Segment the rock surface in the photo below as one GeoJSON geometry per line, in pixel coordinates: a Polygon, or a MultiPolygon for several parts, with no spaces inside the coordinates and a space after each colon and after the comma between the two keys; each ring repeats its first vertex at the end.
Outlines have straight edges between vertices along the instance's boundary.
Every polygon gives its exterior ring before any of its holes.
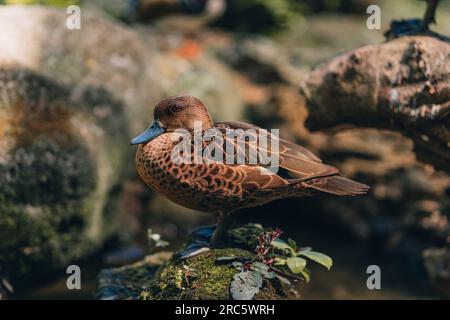
{"type": "Polygon", "coordinates": [[[302,90],[305,96],[309,114],[306,124],[309,129],[316,130],[347,124],[365,127],[387,128],[399,131],[414,141],[416,154],[420,160],[433,164],[438,169],[448,171],[450,167],[450,133],[449,129],[450,99],[450,68],[447,62],[450,57],[450,43],[432,37],[420,36],[400,37],[379,45],[365,46],[343,54],[314,70],[308,78],[302,90]]]}
{"type": "Polygon", "coordinates": [[[88,255],[115,231],[117,224],[114,188],[118,185],[127,162],[126,139],[121,133],[127,131],[126,121],[117,103],[107,94],[97,89],[86,90],[83,95],[75,98],[69,89],[19,66],[2,63],[0,70],[0,85],[2,89],[0,104],[0,231],[3,239],[0,244],[0,258],[1,270],[7,274],[13,286],[19,288],[41,277],[45,278],[58,268],[65,267],[72,261],[88,255]]]}
{"type": "Polygon", "coordinates": [[[423,256],[427,270],[429,276],[431,280],[433,285],[438,293],[442,299],[450,299],[450,251],[448,247],[446,248],[431,248],[424,251],[423,256]]]}

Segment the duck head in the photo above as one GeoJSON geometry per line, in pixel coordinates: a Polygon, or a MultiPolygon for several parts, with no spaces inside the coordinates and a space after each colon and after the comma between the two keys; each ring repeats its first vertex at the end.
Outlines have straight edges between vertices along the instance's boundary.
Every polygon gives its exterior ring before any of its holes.
{"type": "Polygon", "coordinates": [[[155,106],[153,116],[154,120],[148,129],[130,141],[132,145],[145,143],[154,139],[165,132],[172,132],[178,129],[184,129],[190,131],[194,131],[194,123],[201,123],[202,129],[209,129],[213,124],[212,119],[207,109],[200,100],[192,96],[177,96],[163,99],[155,106]]]}

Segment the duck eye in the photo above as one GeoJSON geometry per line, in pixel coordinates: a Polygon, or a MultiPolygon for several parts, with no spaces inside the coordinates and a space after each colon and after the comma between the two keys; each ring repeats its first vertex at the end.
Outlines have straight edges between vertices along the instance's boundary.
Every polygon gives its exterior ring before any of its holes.
{"type": "Polygon", "coordinates": [[[170,106],[169,110],[171,114],[179,112],[184,109],[184,106],[176,104],[177,105],[174,105],[170,106]]]}

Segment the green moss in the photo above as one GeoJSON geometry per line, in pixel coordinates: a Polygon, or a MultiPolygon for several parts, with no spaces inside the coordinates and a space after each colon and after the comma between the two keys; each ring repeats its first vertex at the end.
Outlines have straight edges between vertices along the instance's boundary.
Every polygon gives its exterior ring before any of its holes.
{"type": "Polygon", "coordinates": [[[250,223],[243,226],[236,227],[229,230],[226,234],[224,238],[224,244],[228,247],[238,247],[250,250],[254,250],[258,244],[258,237],[265,229],[259,224],[250,223]]]}
{"type": "Polygon", "coordinates": [[[92,191],[95,185],[93,162],[88,155],[88,151],[79,145],[69,144],[69,147],[63,147],[51,139],[42,137],[30,146],[21,147],[12,151],[8,163],[0,166],[0,193],[12,202],[33,205],[50,205],[67,201],[82,199],[92,191]]]}
{"type": "Polygon", "coordinates": [[[124,267],[106,269],[102,270],[98,276],[97,290],[96,295],[96,299],[138,299],[142,293],[143,299],[150,299],[149,293],[142,292],[142,289],[148,287],[150,282],[158,268],[165,262],[169,260],[173,255],[169,252],[160,252],[149,256],[148,256],[143,260],[130,265],[122,266],[124,267]]]}
{"type": "Polygon", "coordinates": [[[220,265],[215,262],[218,257],[235,255],[244,256],[250,256],[249,252],[239,249],[216,249],[186,260],[175,259],[170,261],[159,270],[148,289],[141,293],[141,297],[150,297],[153,299],[227,299],[229,295],[229,287],[232,277],[236,273],[236,269],[226,265],[220,265]],[[185,266],[192,270],[189,277],[185,278],[186,270],[185,266]]]}
{"type": "Polygon", "coordinates": [[[0,206],[0,277],[6,277],[16,290],[47,280],[59,270],[76,261],[89,255],[102,244],[103,240],[115,231],[117,208],[116,202],[120,192],[120,182],[128,155],[126,122],[119,102],[112,99],[105,90],[86,87],[82,93],[77,92],[77,99],[73,99],[69,88],[57,84],[49,79],[24,69],[0,68],[0,86],[5,88],[5,103],[0,102],[0,127],[6,128],[0,138],[4,147],[0,153],[0,206]]]}
{"type": "Polygon", "coordinates": [[[95,170],[86,150],[79,146],[65,149],[48,139],[42,138],[32,145],[13,150],[10,155],[10,161],[0,166],[0,233],[2,237],[0,244],[0,264],[16,287],[20,287],[33,278],[45,277],[45,273],[53,272],[55,267],[65,265],[89,252],[92,244],[82,236],[86,224],[87,214],[84,207],[83,200],[95,187],[95,170]]]}

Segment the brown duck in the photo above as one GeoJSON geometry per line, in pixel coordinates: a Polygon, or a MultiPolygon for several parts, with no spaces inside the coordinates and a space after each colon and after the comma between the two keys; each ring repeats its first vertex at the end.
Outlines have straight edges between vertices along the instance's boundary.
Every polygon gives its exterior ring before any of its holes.
{"type": "MultiPolygon", "coordinates": [[[[239,122],[222,122],[214,123],[207,109],[200,100],[191,96],[177,96],[164,99],[156,105],[153,115],[154,121],[146,131],[132,140],[130,144],[139,144],[135,158],[138,174],[148,186],[178,204],[196,210],[216,213],[218,217],[218,224],[211,239],[211,245],[216,245],[227,226],[228,216],[233,212],[241,208],[259,206],[274,200],[287,197],[301,197],[318,193],[328,193],[338,195],[357,195],[366,193],[370,187],[339,175],[339,169],[325,164],[308,150],[298,145],[270,134],[265,130],[250,124],[239,122]],[[222,151],[224,160],[232,152],[242,155],[236,163],[215,160],[199,162],[191,161],[180,161],[183,151],[174,149],[182,143],[189,146],[183,150],[187,155],[191,150],[190,160],[194,158],[195,126],[200,124],[202,132],[213,129],[216,134],[213,139],[203,139],[200,143],[200,149],[204,155],[222,151]],[[264,151],[269,155],[278,157],[278,171],[269,170],[266,162],[250,160],[250,148],[258,155],[264,151]],[[265,133],[269,143],[264,146],[252,143],[259,133],[265,133]],[[247,151],[243,151],[240,142],[244,142],[247,151]],[[278,149],[269,147],[277,141],[278,149]],[[230,138],[229,132],[238,133],[230,138]],[[179,133],[182,128],[184,133],[179,133]],[[247,134],[245,138],[243,132],[247,134]]],[[[207,159],[217,159],[211,156],[207,159]]]]}

